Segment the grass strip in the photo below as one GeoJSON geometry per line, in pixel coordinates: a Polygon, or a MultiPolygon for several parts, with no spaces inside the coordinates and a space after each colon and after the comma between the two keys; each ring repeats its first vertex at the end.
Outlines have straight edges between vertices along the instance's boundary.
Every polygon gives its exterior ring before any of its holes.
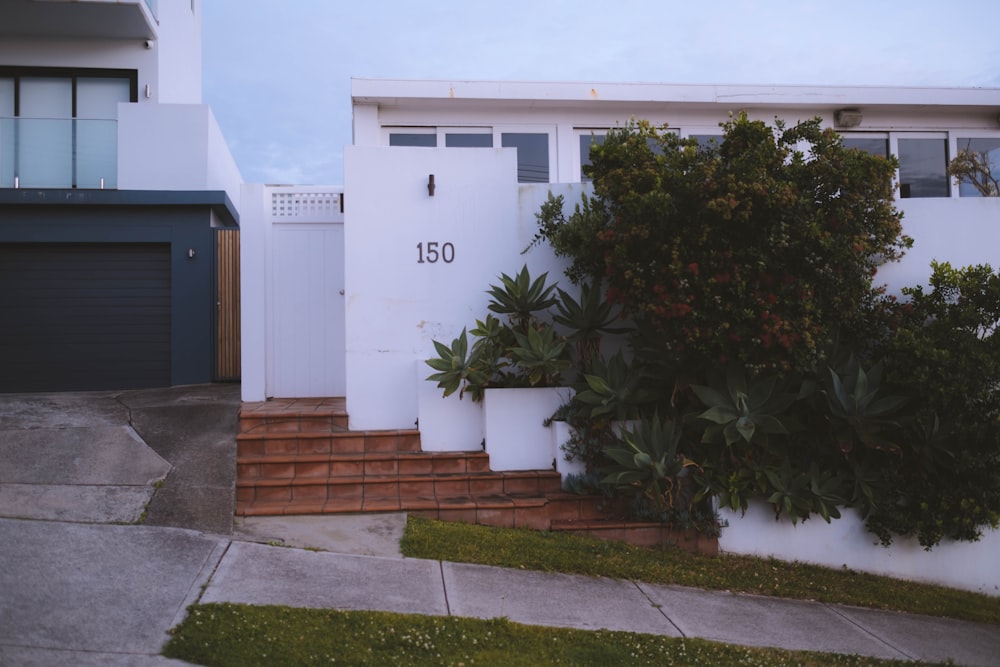
{"type": "Polygon", "coordinates": [[[383,612],[359,612],[225,604],[192,605],[185,621],[174,630],[163,655],[210,667],[297,666],[328,665],[375,666],[536,667],[540,665],[571,665],[581,667],[685,665],[691,667],[749,666],[856,667],[916,666],[929,664],[824,653],[741,647],[712,642],[615,631],[588,631],[520,625],[503,619],[488,620],[408,615],[383,612]]]}
{"type": "Polygon", "coordinates": [[[675,548],[646,548],[563,533],[497,528],[453,522],[444,522],[411,517],[408,521],[401,544],[402,554],[411,557],[622,579],[826,602],[1000,624],[1000,598],[935,585],[918,583],[855,571],[755,557],[728,555],[713,557],[698,556],[675,548]]]}

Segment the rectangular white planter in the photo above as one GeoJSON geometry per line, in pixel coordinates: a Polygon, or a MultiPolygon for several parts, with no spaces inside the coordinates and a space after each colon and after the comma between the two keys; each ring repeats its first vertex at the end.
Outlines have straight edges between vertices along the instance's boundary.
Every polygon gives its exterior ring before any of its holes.
{"type": "Polygon", "coordinates": [[[457,392],[445,398],[441,389],[433,382],[427,381],[426,377],[433,371],[421,361],[417,361],[416,368],[418,425],[421,435],[421,450],[426,451],[481,451],[483,438],[483,406],[466,394],[461,400],[457,392]]]}
{"type": "Polygon", "coordinates": [[[495,471],[552,469],[556,454],[550,427],[545,426],[544,422],[553,415],[558,408],[569,401],[572,394],[571,388],[545,388],[486,389],[483,405],[486,450],[490,457],[490,468],[495,471]]]}

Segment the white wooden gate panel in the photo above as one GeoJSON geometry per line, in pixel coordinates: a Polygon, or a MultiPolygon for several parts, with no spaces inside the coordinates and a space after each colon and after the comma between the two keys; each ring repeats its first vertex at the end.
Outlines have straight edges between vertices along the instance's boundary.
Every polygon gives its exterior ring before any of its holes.
{"type": "Polygon", "coordinates": [[[344,233],[342,221],[332,222],[331,218],[341,218],[339,193],[323,193],[319,196],[297,193],[274,193],[271,241],[271,284],[269,292],[268,344],[268,395],[282,398],[344,396],[346,392],[344,299],[344,233]]]}

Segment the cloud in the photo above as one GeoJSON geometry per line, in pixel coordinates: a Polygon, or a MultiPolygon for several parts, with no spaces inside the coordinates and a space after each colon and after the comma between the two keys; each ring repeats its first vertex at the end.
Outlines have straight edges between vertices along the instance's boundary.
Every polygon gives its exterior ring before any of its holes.
{"type": "Polygon", "coordinates": [[[351,141],[350,77],[549,80],[612,82],[806,84],[922,86],[999,86],[995,65],[1000,56],[994,33],[1000,21],[1000,3],[983,3],[973,12],[954,13],[931,0],[910,0],[906,3],[841,0],[835,6],[820,0],[731,0],[713,3],[573,0],[509,0],[503,4],[445,0],[428,3],[403,3],[377,0],[355,3],[320,0],[216,0],[203,3],[204,99],[212,106],[247,181],[342,183],[341,147],[351,141]]]}

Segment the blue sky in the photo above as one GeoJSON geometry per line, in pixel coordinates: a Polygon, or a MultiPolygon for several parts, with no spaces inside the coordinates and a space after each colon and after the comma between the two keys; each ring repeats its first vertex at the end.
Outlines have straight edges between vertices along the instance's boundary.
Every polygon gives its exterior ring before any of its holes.
{"type": "Polygon", "coordinates": [[[507,0],[501,3],[476,0],[203,0],[203,100],[212,107],[246,182],[342,185],[343,146],[351,143],[350,77],[556,81],[1000,87],[1000,2],[979,0],[974,10],[941,0],[723,0],[691,2],[668,0],[507,0]]]}

